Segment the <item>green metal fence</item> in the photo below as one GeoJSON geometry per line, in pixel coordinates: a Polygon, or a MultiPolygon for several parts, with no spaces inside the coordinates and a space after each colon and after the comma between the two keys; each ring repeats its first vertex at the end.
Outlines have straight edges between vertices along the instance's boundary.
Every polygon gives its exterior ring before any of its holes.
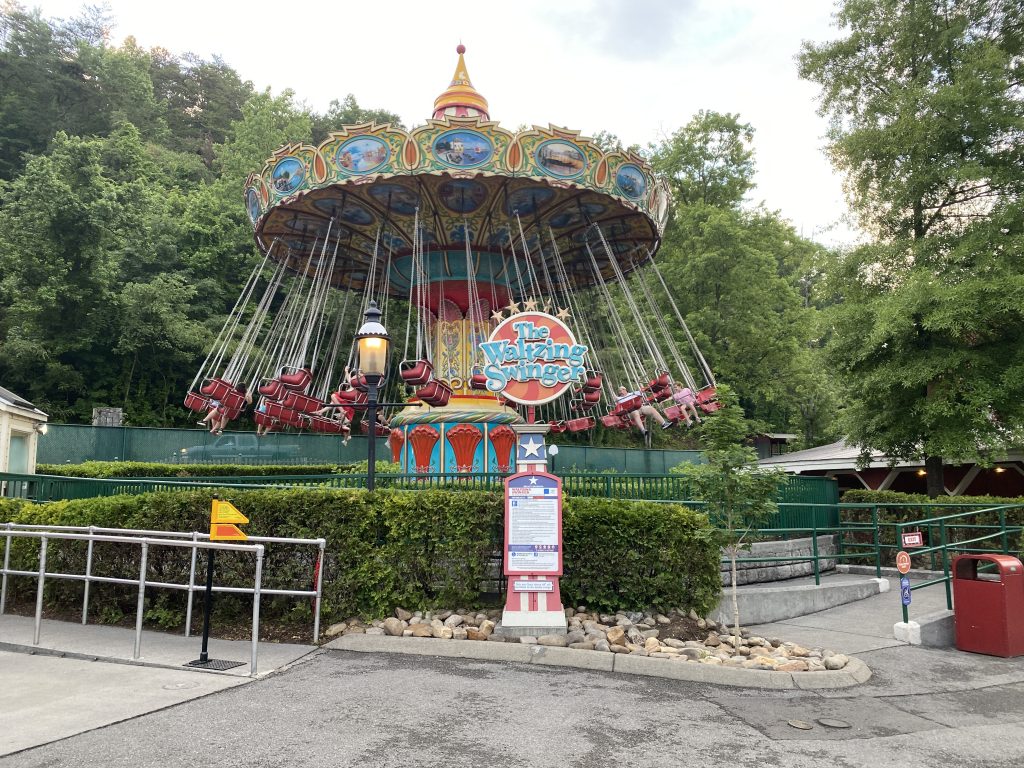
{"type": "MultiPolygon", "coordinates": [[[[212,435],[207,430],[50,424],[46,435],[39,437],[37,461],[43,464],[76,464],[88,461],[122,461],[172,463],[296,464],[345,464],[365,460],[367,455],[367,437],[356,435],[346,447],[338,436],[309,434],[273,433],[258,439],[253,432],[228,432],[221,436],[212,435]]],[[[666,474],[674,467],[685,462],[695,463],[703,460],[700,451],[654,450],[561,445],[558,454],[551,457],[552,472],[604,472],[666,474]]]]}
{"type": "MultiPolygon", "coordinates": [[[[101,479],[0,473],[0,495],[42,502],[179,489],[219,487],[260,488],[274,487],[279,488],[365,488],[367,474],[236,476],[192,478],[147,478],[101,479]]],[[[602,474],[562,473],[563,487],[568,495],[618,499],[680,502],[692,500],[693,496],[684,478],[676,474],[602,474]]],[[[771,525],[778,528],[834,527],[839,524],[835,503],[827,500],[835,497],[835,483],[818,478],[789,478],[780,486],[779,499],[783,506],[771,525]]],[[[505,474],[419,474],[413,475],[377,473],[375,479],[378,488],[417,489],[439,487],[501,491],[505,474]]]]}
{"type": "MultiPolygon", "coordinates": [[[[905,532],[922,532],[924,546],[908,549],[913,568],[939,572],[943,575],[912,584],[911,591],[942,584],[945,588],[947,608],[953,609],[950,570],[953,557],[959,554],[984,553],[1020,554],[1024,529],[1024,504],[1004,504],[987,506],[975,503],[922,504],[914,503],[861,504],[841,504],[843,534],[839,540],[843,549],[873,562],[880,578],[882,566],[894,567],[896,553],[904,549],[901,535],[905,532]],[[845,535],[868,521],[875,531],[873,542],[864,541],[862,537],[845,535]],[[912,512],[912,519],[884,520],[888,511],[899,512],[893,516],[903,517],[912,512]]],[[[908,608],[903,606],[903,622],[908,621],[908,608]]]]}

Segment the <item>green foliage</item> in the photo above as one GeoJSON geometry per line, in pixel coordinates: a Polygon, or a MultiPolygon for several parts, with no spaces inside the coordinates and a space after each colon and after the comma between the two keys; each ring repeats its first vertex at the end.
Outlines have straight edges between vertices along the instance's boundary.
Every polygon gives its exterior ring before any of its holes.
{"type": "Polygon", "coordinates": [[[1020,99],[1022,20],[1020,5],[980,2],[949,3],[938,0],[847,0],[836,16],[845,36],[822,44],[806,43],[800,58],[801,75],[822,86],[822,112],[831,119],[830,154],[847,178],[850,199],[863,224],[879,241],[840,257],[829,269],[829,289],[839,302],[830,310],[831,334],[827,359],[839,374],[848,404],[842,421],[848,438],[868,452],[874,447],[894,458],[925,458],[930,496],[941,496],[943,460],[978,460],[1020,441],[1024,415],[1024,227],[1019,201],[1024,187],[1024,103],[1020,99]]]}
{"type": "Polygon", "coordinates": [[[777,510],[776,497],[784,473],[778,470],[765,470],[757,466],[756,452],[743,444],[751,430],[735,395],[726,385],[719,388],[720,409],[706,418],[700,429],[702,439],[706,447],[704,464],[683,464],[676,468],[691,484],[695,498],[705,502],[708,516],[720,530],[722,543],[731,563],[732,602],[735,633],[738,639],[740,623],[737,595],[737,559],[739,551],[750,546],[759,528],[764,527],[777,510]]]}
{"type": "MultiPolygon", "coordinates": [[[[811,292],[820,279],[820,247],[801,237],[776,213],[759,208],[748,210],[740,206],[753,186],[754,160],[751,146],[753,129],[736,115],[702,111],[653,152],[653,164],[670,179],[677,202],[657,260],[683,317],[719,380],[733,387],[747,413],[760,428],[801,432],[809,445],[835,438],[832,422],[833,398],[830,383],[823,374],[817,340],[821,336],[811,292]]],[[[689,345],[682,329],[668,317],[677,344],[684,349],[689,345]]]]}
{"type": "MultiPolygon", "coordinates": [[[[244,491],[203,489],[195,491],[100,498],[39,505],[0,499],[0,517],[20,523],[201,531],[208,526],[210,502],[215,494],[231,500],[252,522],[244,529],[251,535],[327,539],[324,573],[324,617],[329,621],[357,613],[381,617],[397,606],[425,608],[477,603],[482,583],[493,578],[503,542],[501,496],[495,493],[434,490],[413,491],[244,491]]],[[[716,535],[703,515],[680,507],[608,500],[568,499],[565,505],[566,576],[561,585],[566,600],[609,609],[652,605],[710,610],[717,594],[718,552],[716,535]]],[[[263,574],[265,588],[311,589],[316,548],[268,545],[263,574]]],[[[155,545],[150,552],[150,579],[188,581],[189,552],[155,545]]],[[[96,544],[93,573],[122,576],[138,571],[137,549],[96,544]]],[[[217,557],[218,583],[244,587],[253,581],[253,558],[223,552],[217,557]]],[[[135,594],[131,588],[96,589],[93,614],[133,615],[135,594]]],[[[48,554],[55,570],[84,573],[85,547],[78,542],[52,541],[48,554]]],[[[153,590],[147,606],[151,619],[165,625],[183,613],[183,596],[153,590]]],[[[263,614],[268,620],[308,619],[308,613],[293,598],[264,597],[263,614]]],[[[47,601],[62,604],[80,600],[81,585],[55,580],[47,583],[47,601]]],[[[39,546],[33,542],[14,540],[12,567],[31,569],[39,546]]],[[[251,608],[251,600],[218,595],[221,615],[241,617],[251,608]]],[[[15,579],[11,586],[23,599],[32,593],[29,580],[15,579]]]]}
{"type": "Polygon", "coordinates": [[[777,494],[784,472],[758,468],[756,452],[745,444],[750,428],[732,390],[723,385],[718,392],[723,407],[706,418],[699,431],[705,447],[705,464],[682,464],[672,470],[684,476],[692,487],[694,499],[706,502],[707,515],[723,532],[727,547],[742,548],[749,545],[753,533],[777,511],[777,494]]]}
{"type": "Polygon", "coordinates": [[[582,603],[593,609],[610,610],[655,605],[664,610],[678,606],[691,607],[703,616],[716,605],[721,592],[718,533],[708,523],[707,516],[686,507],[645,502],[626,504],[613,500],[575,497],[567,502],[563,518],[566,576],[559,582],[564,596],[572,604],[582,603]]]}
{"type": "Polygon", "coordinates": [[[700,110],[688,123],[654,151],[653,160],[655,167],[664,172],[672,184],[675,200],[685,206],[700,204],[722,208],[737,207],[754,185],[753,180],[755,168],[752,145],[754,130],[750,124],[741,123],[738,115],[700,110]]]}

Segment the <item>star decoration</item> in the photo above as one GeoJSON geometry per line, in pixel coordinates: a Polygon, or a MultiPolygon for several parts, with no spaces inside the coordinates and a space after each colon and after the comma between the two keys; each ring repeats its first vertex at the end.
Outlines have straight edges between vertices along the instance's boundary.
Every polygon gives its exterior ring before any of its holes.
{"type": "Polygon", "coordinates": [[[505,309],[509,310],[510,314],[517,314],[519,311],[519,304],[515,302],[511,302],[505,309]]]}
{"type": "Polygon", "coordinates": [[[538,481],[539,480],[535,477],[531,477],[529,480],[531,486],[533,486],[537,485],[538,481]]]}
{"type": "Polygon", "coordinates": [[[568,310],[564,308],[559,310],[555,314],[555,316],[564,322],[568,321],[570,314],[568,310]]]}
{"type": "Polygon", "coordinates": [[[524,304],[524,311],[536,311],[537,307],[537,302],[533,299],[528,299],[524,304]]]}
{"type": "Polygon", "coordinates": [[[494,310],[491,314],[492,321],[499,323],[504,319],[504,315],[503,311],[499,310],[494,310]]]}
{"type": "Polygon", "coordinates": [[[521,445],[524,449],[524,457],[535,456],[540,459],[540,449],[544,446],[543,442],[536,442],[531,439],[527,442],[525,442],[521,445]]]}

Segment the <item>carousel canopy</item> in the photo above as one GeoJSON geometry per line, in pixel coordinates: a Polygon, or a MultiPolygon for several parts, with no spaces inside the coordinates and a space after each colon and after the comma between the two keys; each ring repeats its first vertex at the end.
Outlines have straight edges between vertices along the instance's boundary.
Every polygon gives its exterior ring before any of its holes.
{"type": "Polygon", "coordinates": [[[261,249],[300,273],[317,268],[306,256],[314,246],[336,254],[332,286],[362,291],[375,263],[385,252],[392,264],[389,283],[394,296],[409,294],[408,258],[417,237],[443,266],[447,253],[464,252],[467,239],[479,262],[476,278],[502,281],[501,269],[507,258],[559,259],[566,269],[558,271],[576,288],[595,284],[595,263],[605,279],[614,280],[616,271],[628,272],[631,264],[656,252],[669,211],[670,195],[667,184],[636,154],[618,151],[606,152],[577,132],[552,126],[512,133],[488,118],[487,100],[471,85],[461,46],[453,84],[435,101],[435,117],[411,131],[371,123],[341,127],[318,146],[295,144],[282,147],[245,184],[245,201],[261,249]]]}

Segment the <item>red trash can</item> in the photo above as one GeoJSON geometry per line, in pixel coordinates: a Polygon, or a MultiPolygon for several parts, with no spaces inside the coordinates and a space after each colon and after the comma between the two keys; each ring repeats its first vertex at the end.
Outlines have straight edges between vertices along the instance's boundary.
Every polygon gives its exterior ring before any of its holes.
{"type": "Polygon", "coordinates": [[[998,554],[970,554],[955,557],[952,564],[952,581],[955,629],[955,645],[959,650],[1003,657],[1024,656],[1024,565],[1015,557],[998,554]],[[994,563],[996,572],[978,574],[979,565],[994,563]]]}

